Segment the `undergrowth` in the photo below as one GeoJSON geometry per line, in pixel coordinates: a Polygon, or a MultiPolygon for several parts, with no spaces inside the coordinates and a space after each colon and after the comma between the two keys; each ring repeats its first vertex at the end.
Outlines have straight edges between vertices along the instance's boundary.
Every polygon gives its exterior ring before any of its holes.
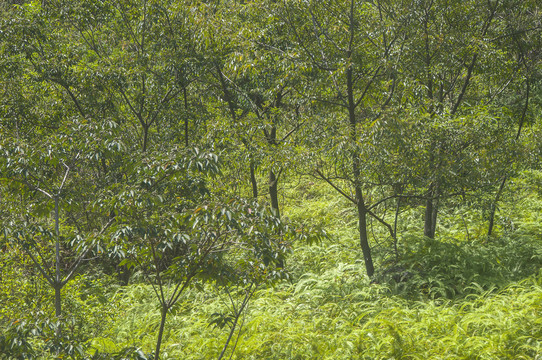
{"type": "MultiPolygon", "coordinates": [[[[440,218],[437,240],[421,237],[421,210],[415,207],[404,208],[399,225],[398,257],[392,252],[391,241],[384,230],[375,223],[371,228],[372,242],[377,265],[377,274],[372,280],[366,277],[358,243],[355,213],[351,206],[319,183],[285,190],[290,195],[284,214],[297,222],[319,221],[330,236],[319,244],[294,243],[294,251],[286,263],[292,277],[270,289],[261,289],[256,292],[241,322],[242,326],[235,352],[228,351],[225,358],[242,359],[542,359],[542,245],[540,219],[542,204],[538,196],[541,187],[535,178],[517,179],[512,185],[516,201],[509,201],[498,213],[496,235],[490,238],[483,234],[486,226],[482,212],[465,205],[458,206],[440,218]]],[[[128,286],[121,286],[82,275],[65,292],[77,326],[88,324],[92,335],[85,340],[85,353],[96,359],[145,359],[153,350],[161,315],[151,287],[135,282],[128,286]]],[[[168,317],[161,359],[217,359],[228,335],[228,327],[211,324],[217,315],[227,316],[228,302],[225,293],[211,284],[190,288],[168,317]]],[[[8,305],[20,291],[41,294],[39,300],[52,296],[33,283],[26,283],[14,274],[12,282],[3,282],[13,288],[4,302],[8,305]]],[[[4,319],[17,317],[13,311],[3,310],[4,319]]]]}

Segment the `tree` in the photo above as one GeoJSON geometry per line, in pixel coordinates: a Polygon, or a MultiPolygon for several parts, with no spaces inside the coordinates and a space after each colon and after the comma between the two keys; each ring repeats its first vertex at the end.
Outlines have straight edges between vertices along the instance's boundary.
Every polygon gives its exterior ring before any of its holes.
{"type": "Polygon", "coordinates": [[[325,181],[355,206],[358,217],[360,244],[363,252],[367,274],[372,277],[374,268],[367,232],[367,217],[371,216],[386,226],[393,236],[393,228],[371,210],[378,202],[371,203],[367,190],[373,186],[387,186],[378,180],[378,170],[374,165],[386,149],[378,144],[378,122],[385,123],[383,115],[391,104],[398,88],[398,66],[404,39],[403,20],[396,16],[396,10],[391,2],[360,3],[353,0],[348,3],[333,1],[303,3],[285,2],[285,15],[288,19],[289,29],[299,55],[299,68],[307,76],[306,88],[302,92],[312,101],[321,105],[321,110],[327,114],[318,119],[325,122],[320,126],[327,129],[319,140],[318,153],[323,154],[314,165],[314,175],[325,181]]]}
{"type": "Polygon", "coordinates": [[[151,146],[160,146],[152,141],[153,137],[181,141],[188,147],[190,142],[190,120],[195,114],[191,109],[190,88],[197,76],[200,66],[198,57],[199,45],[198,10],[189,3],[182,5],[176,2],[166,1],[91,2],[83,1],[60,3],[56,6],[63,13],[62,20],[86,55],[82,69],[86,79],[95,83],[114,109],[106,115],[131,128],[126,134],[126,142],[137,143],[145,152],[151,146]]]}
{"type": "MultiPolygon", "coordinates": [[[[112,222],[99,208],[92,206],[97,197],[91,195],[96,188],[88,169],[92,169],[93,161],[88,159],[94,154],[89,148],[95,144],[81,139],[81,135],[97,135],[90,127],[82,124],[66,122],[58,125],[63,133],[59,135],[42,132],[38,138],[18,139],[5,133],[0,146],[3,156],[0,164],[2,179],[9,192],[8,201],[18,202],[19,213],[7,219],[4,226],[11,239],[20,243],[34,263],[43,277],[55,292],[55,313],[57,317],[62,317],[61,302],[61,290],[73,277],[95,243],[104,233],[112,222]],[[50,245],[54,246],[53,254],[49,255],[50,245]],[[84,223],[80,222],[81,218],[85,218],[84,223]],[[63,275],[63,269],[67,269],[63,275]]],[[[31,130],[37,130],[39,125],[35,124],[31,130]]]]}
{"type": "Polygon", "coordinates": [[[42,9],[36,4],[29,4],[12,11],[13,17],[4,18],[2,25],[5,46],[2,61],[7,64],[11,79],[6,82],[2,121],[0,176],[6,190],[4,201],[17,208],[3,224],[7,236],[22,246],[37,268],[43,278],[55,292],[54,308],[56,317],[62,317],[61,290],[74,276],[100,236],[104,234],[112,222],[102,210],[92,205],[97,198],[91,194],[96,185],[93,181],[98,158],[96,148],[107,147],[103,137],[113,131],[106,123],[90,124],[84,119],[72,100],[74,95],[68,82],[71,68],[77,61],[77,54],[71,51],[61,33],[48,34],[53,20],[46,9],[42,9]],[[67,54],[58,55],[62,48],[67,54]]]}
{"type": "Polygon", "coordinates": [[[114,255],[124,258],[122,264],[132,267],[136,266],[144,272],[147,282],[151,284],[161,309],[161,321],[157,336],[155,359],[159,357],[167,316],[182,297],[183,292],[195,279],[250,284],[261,284],[283,278],[283,271],[279,265],[289,249],[289,230],[268,211],[254,203],[234,199],[223,201],[210,194],[205,186],[205,173],[212,174],[217,172],[217,156],[203,152],[173,149],[166,154],[144,152],[139,159],[134,159],[127,169],[131,169],[122,187],[113,188],[108,206],[116,211],[115,232],[109,248],[114,255]]]}
{"type": "Polygon", "coordinates": [[[277,4],[266,2],[254,4],[233,5],[228,9],[217,10],[209,20],[212,24],[207,31],[206,36],[209,40],[208,54],[210,66],[208,83],[215,91],[208,103],[213,104],[216,98],[220,101],[215,106],[222,110],[223,116],[218,118],[224,121],[209,129],[209,137],[232,158],[232,170],[237,167],[243,167],[240,171],[247,174],[244,178],[249,178],[253,197],[257,198],[261,193],[258,182],[259,173],[266,173],[266,183],[271,206],[280,215],[278,185],[282,174],[288,169],[291,156],[289,142],[302,124],[299,114],[299,100],[290,86],[295,80],[290,71],[292,66],[287,59],[288,53],[291,49],[284,22],[280,17],[277,4]],[[266,22],[262,24],[261,19],[265,16],[266,22]]]}
{"type": "MultiPolygon", "coordinates": [[[[525,127],[534,121],[534,108],[540,105],[533,94],[539,86],[540,76],[539,66],[542,59],[540,54],[537,50],[541,46],[540,42],[541,24],[539,18],[541,9],[533,2],[510,3],[503,11],[504,16],[500,18],[498,33],[492,40],[496,45],[500,49],[510,57],[511,66],[514,70],[508,81],[510,85],[493,95],[496,101],[508,111],[507,117],[512,117],[517,124],[517,130],[514,137],[514,143],[518,143],[525,127]]],[[[500,183],[490,208],[488,230],[488,236],[492,235],[497,205],[501,198],[507,181],[510,175],[509,166],[502,168],[500,176],[500,183]]],[[[508,164],[512,163],[516,159],[510,158],[508,164]]]]}
{"type": "Polygon", "coordinates": [[[508,9],[517,5],[501,1],[481,2],[454,1],[450,2],[430,1],[412,4],[413,24],[405,58],[407,80],[412,83],[413,95],[410,104],[415,109],[413,117],[418,118],[420,129],[426,133],[412,138],[431,139],[423,142],[422,150],[415,155],[415,159],[424,159],[420,162],[414,161],[417,174],[417,196],[425,197],[424,235],[434,239],[439,208],[445,200],[457,195],[463,195],[488,187],[499,168],[506,165],[506,151],[500,152],[498,148],[506,142],[502,128],[509,126],[498,119],[503,118],[502,108],[494,101],[512,85],[517,75],[517,67],[492,39],[502,37],[502,22],[513,17],[508,9]],[[475,159],[483,159],[476,164],[475,159]]]}

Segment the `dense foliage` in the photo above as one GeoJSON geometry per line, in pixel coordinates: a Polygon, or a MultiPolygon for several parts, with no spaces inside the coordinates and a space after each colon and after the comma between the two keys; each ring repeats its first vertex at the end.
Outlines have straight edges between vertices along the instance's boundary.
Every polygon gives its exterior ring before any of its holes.
{"type": "Polygon", "coordinates": [[[542,356],[541,310],[542,282],[540,123],[542,99],[542,12],[536,0],[274,1],[108,0],[10,1],[0,2],[0,359],[70,358],[75,359],[268,359],[433,358],[534,359],[542,356]]]}

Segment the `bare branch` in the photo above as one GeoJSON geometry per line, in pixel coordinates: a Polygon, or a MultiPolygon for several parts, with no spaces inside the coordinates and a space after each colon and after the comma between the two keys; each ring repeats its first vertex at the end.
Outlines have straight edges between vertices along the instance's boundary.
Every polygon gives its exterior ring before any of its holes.
{"type": "MultiPolygon", "coordinates": [[[[454,115],[458,109],[461,103],[466,92],[467,88],[470,83],[472,75],[473,70],[478,58],[479,53],[475,53],[472,58],[471,64],[469,66],[467,70],[467,74],[461,90],[457,99],[451,111],[451,114],[454,115]]],[[[488,30],[496,12],[496,7],[490,10],[492,10],[490,15],[483,27],[481,36],[484,37],[488,30]]]]}
{"type": "Polygon", "coordinates": [[[362,93],[359,98],[355,103],[354,108],[358,108],[356,107],[359,105],[366,95],[370,87],[376,79],[382,67],[383,66],[379,66],[375,71],[373,75],[366,85],[362,93]]]}
{"type": "Polygon", "coordinates": [[[160,266],[158,258],[156,254],[155,246],[154,245],[152,239],[149,239],[150,244],[152,252],[153,259],[156,272],[156,276],[158,287],[160,292],[159,294],[159,298],[161,303],[166,305],[167,307],[166,299],[164,293],[164,288],[160,274],[160,266]]]}
{"type": "Polygon", "coordinates": [[[173,86],[165,95],[160,102],[158,109],[156,109],[155,113],[151,120],[148,123],[149,126],[153,124],[154,123],[162,108],[165,104],[166,104],[173,98],[181,92],[179,91],[178,91],[174,93],[170,96],[174,90],[173,86]]]}
{"type": "MultiPolygon", "coordinates": [[[[26,185],[29,189],[40,192],[47,196],[48,198],[53,199],[54,197],[53,195],[42,189],[29,183],[25,178],[25,180],[11,179],[13,181],[26,185]]],[[[37,180],[39,180],[38,179],[31,175],[31,176],[37,180]]]]}
{"type": "Polygon", "coordinates": [[[46,272],[41,265],[37,260],[31,253],[30,251],[26,251],[27,255],[28,254],[32,261],[37,267],[39,271],[46,280],[51,286],[54,286],[55,282],[53,278],[53,277],[46,273],[46,272]]]}
{"type": "Polygon", "coordinates": [[[348,50],[342,48],[337,44],[335,40],[330,37],[328,31],[322,27],[321,23],[318,20],[311,9],[310,7],[309,10],[314,27],[319,29],[320,33],[324,35],[327,40],[339,51],[344,52],[348,50]]]}
{"type": "Polygon", "coordinates": [[[393,231],[393,227],[375,214],[371,211],[367,209],[367,213],[377,220],[379,222],[385,226],[389,231],[392,238],[396,237],[393,231]]]}
{"type": "Polygon", "coordinates": [[[69,166],[68,166],[63,162],[61,163],[66,167],[66,171],[63,178],[62,182],[58,190],[58,192],[56,196],[60,196],[59,195],[63,188],[67,179],[68,174],[70,170],[69,166]]]}
{"type": "Polygon", "coordinates": [[[119,91],[128,105],[131,110],[136,117],[139,121],[141,125],[145,128],[147,125],[143,119],[141,113],[137,112],[135,108],[134,108],[132,104],[123,90],[119,88],[119,91]]]}
{"type": "Polygon", "coordinates": [[[367,206],[367,210],[371,210],[372,209],[389,200],[399,197],[399,195],[395,194],[384,198],[368,207],[367,206]]]}
{"type": "MultiPolygon", "coordinates": [[[[79,256],[75,263],[70,267],[70,270],[68,274],[62,282],[62,286],[64,286],[75,274],[80,264],[86,255],[91,249],[91,247],[87,247],[79,256]]],[[[115,217],[112,217],[106,224],[94,238],[96,238],[102,235],[113,222],[115,219],[115,217]]]]}
{"type": "Polygon", "coordinates": [[[357,201],[347,194],[330,180],[330,179],[325,176],[317,169],[316,168],[315,172],[319,177],[325,181],[330,185],[337,191],[347,199],[351,201],[353,203],[357,205],[357,201]]]}
{"type": "Polygon", "coordinates": [[[279,139],[279,143],[282,142],[284,142],[287,138],[301,127],[306,121],[304,121],[299,124],[298,124],[292,129],[280,140],[279,139]]]}

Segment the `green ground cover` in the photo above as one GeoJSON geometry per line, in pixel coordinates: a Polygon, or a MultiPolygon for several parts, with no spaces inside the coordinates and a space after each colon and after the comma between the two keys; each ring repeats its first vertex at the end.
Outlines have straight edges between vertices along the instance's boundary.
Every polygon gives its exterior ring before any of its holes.
{"type": "MultiPolygon", "coordinates": [[[[400,224],[399,261],[394,261],[384,231],[375,225],[373,232],[376,256],[379,260],[379,272],[372,281],[364,275],[361,253],[355,239],[356,226],[354,216],[342,201],[322,186],[287,189],[285,214],[298,221],[318,221],[328,230],[328,239],[316,244],[296,243],[287,263],[292,279],[256,292],[241,320],[243,326],[226,352],[225,358],[244,359],[538,359],[542,354],[542,243],[539,219],[541,204],[535,188],[520,178],[515,202],[500,211],[498,234],[491,238],[484,237],[482,215],[465,206],[442,216],[437,238],[432,240],[421,237],[416,230],[416,221],[420,223],[419,208],[406,209],[400,224]]],[[[144,358],[152,352],[160,319],[159,309],[151,288],[138,280],[138,273],[134,274],[129,285],[121,286],[115,278],[87,271],[66,289],[67,306],[73,326],[65,330],[64,346],[73,345],[72,358],[81,358],[84,354],[98,358],[144,358]],[[79,354],[76,348],[80,339],[85,340],[79,354]]],[[[163,359],[218,359],[228,335],[228,314],[231,310],[230,298],[213,284],[190,288],[181,303],[173,309],[164,338],[163,359]]],[[[53,346],[44,336],[23,336],[36,333],[35,320],[49,311],[52,295],[27,273],[31,267],[25,262],[11,268],[3,267],[3,319],[21,319],[17,325],[5,326],[3,341],[18,338],[22,347],[26,338],[36,358],[48,358],[46,348],[53,346]]],[[[12,262],[23,259],[12,253],[12,262]]]]}

